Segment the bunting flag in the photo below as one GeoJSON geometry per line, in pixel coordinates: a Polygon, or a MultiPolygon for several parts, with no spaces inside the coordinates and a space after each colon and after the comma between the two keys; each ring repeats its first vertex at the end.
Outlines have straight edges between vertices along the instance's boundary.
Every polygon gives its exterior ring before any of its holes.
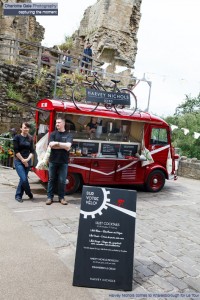
{"type": "Polygon", "coordinates": [[[171,152],[169,148],[167,161],[166,165],[168,173],[169,174],[173,173],[172,172],[172,161],[171,152]]]}
{"type": "Polygon", "coordinates": [[[194,135],[193,135],[195,139],[198,139],[200,137],[200,133],[194,132],[194,135]]]}
{"type": "Polygon", "coordinates": [[[189,129],[185,128],[181,128],[183,131],[185,136],[186,135],[189,133],[189,129]]]}
{"type": "Polygon", "coordinates": [[[178,126],[174,125],[171,125],[172,132],[174,129],[178,129],[178,126]]]}
{"type": "Polygon", "coordinates": [[[115,73],[120,73],[128,69],[127,67],[121,66],[116,65],[115,69],[115,73]]]}
{"type": "MultiPolygon", "coordinates": [[[[185,128],[178,128],[178,126],[170,124],[170,126],[172,131],[176,129],[180,129],[183,130],[184,134],[185,135],[186,135],[190,132],[189,129],[185,128]]],[[[193,136],[196,140],[197,139],[200,137],[200,133],[194,132],[193,136]]]]}
{"type": "Polygon", "coordinates": [[[111,65],[111,63],[104,63],[100,68],[104,70],[106,70],[109,65],[111,65]]]}

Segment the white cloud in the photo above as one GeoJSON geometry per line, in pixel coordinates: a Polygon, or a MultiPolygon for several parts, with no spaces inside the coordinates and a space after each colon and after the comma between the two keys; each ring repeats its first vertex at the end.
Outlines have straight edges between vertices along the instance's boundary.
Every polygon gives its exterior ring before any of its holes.
{"type": "MultiPolygon", "coordinates": [[[[52,46],[56,44],[61,44],[64,40],[65,36],[70,36],[74,31],[78,29],[79,25],[84,13],[85,9],[89,6],[94,4],[97,0],[74,0],[69,2],[68,0],[55,0],[57,1],[42,0],[41,3],[51,3],[53,2],[58,3],[58,16],[45,16],[37,17],[38,22],[45,27],[45,39],[43,43],[46,46],[52,46]]],[[[36,0],[32,0],[32,2],[41,2],[36,0]]]]}
{"type": "Polygon", "coordinates": [[[200,92],[200,69],[196,67],[200,65],[200,42],[198,38],[198,29],[200,26],[200,21],[199,17],[200,3],[198,0],[170,0],[166,1],[150,0],[142,0],[142,15],[138,35],[138,49],[135,67],[136,72],[145,72],[152,82],[152,87],[150,109],[155,113],[163,115],[173,114],[177,106],[185,99],[185,95],[190,94],[195,97],[200,92]]]}

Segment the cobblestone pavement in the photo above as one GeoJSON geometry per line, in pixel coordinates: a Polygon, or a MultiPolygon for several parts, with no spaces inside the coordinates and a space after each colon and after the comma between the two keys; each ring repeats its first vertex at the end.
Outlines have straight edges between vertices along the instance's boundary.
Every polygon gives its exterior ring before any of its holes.
{"type": "MultiPolygon", "coordinates": [[[[200,194],[199,181],[184,178],[180,178],[176,181],[167,181],[164,189],[160,192],[155,194],[138,191],[137,196],[137,210],[136,233],[134,263],[133,292],[114,291],[95,289],[91,289],[92,298],[99,299],[113,299],[117,298],[136,299],[146,299],[148,295],[154,299],[166,299],[174,297],[178,294],[177,298],[200,299],[200,194]]],[[[27,199],[23,203],[19,203],[14,200],[15,189],[18,179],[15,170],[0,169],[0,201],[5,202],[14,215],[31,227],[33,231],[48,243],[50,247],[54,249],[58,257],[71,271],[73,277],[74,259],[75,255],[81,194],[79,193],[67,197],[69,204],[68,206],[63,206],[59,203],[54,203],[50,206],[45,206],[46,195],[46,191],[34,173],[30,172],[30,181],[35,200],[31,201],[27,199]]]]}

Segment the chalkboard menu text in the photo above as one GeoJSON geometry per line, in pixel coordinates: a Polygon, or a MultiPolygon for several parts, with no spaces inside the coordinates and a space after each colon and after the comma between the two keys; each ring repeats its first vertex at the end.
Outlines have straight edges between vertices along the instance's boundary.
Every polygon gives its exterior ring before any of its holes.
{"type": "Polygon", "coordinates": [[[136,191],[120,189],[95,187],[83,186],[77,245],[73,281],[73,286],[91,287],[129,291],[132,290],[133,262],[135,229],[136,207],[136,191]]]}

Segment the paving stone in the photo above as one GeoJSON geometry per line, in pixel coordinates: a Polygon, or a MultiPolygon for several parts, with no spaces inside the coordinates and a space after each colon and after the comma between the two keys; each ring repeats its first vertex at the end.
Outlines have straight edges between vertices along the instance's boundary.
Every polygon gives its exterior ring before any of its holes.
{"type": "Polygon", "coordinates": [[[191,257],[196,258],[200,258],[200,253],[199,249],[196,249],[195,251],[194,247],[191,247],[190,256],[191,257]]]}
{"type": "Polygon", "coordinates": [[[164,242],[160,240],[155,238],[156,239],[152,239],[152,243],[158,248],[165,248],[165,246],[164,242]]]}
{"type": "Polygon", "coordinates": [[[149,250],[153,252],[158,252],[156,251],[161,250],[159,246],[159,248],[155,246],[151,243],[144,243],[143,246],[144,247],[149,250]]]}
{"type": "Polygon", "coordinates": [[[195,291],[198,292],[200,292],[200,277],[196,278],[191,278],[192,277],[188,278],[184,278],[183,281],[190,287],[195,291]]]}
{"type": "Polygon", "coordinates": [[[172,255],[176,257],[178,257],[182,255],[183,255],[180,250],[180,248],[177,249],[172,246],[174,245],[169,245],[162,247],[166,250],[165,251],[172,255]]]}
{"type": "MultiPolygon", "coordinates": [[[[138,296],[136,297],[139,298],[141,297],[141,299],[143,294],[145,299],[147,297],[145,297],[148,292],[146,289],[139,285],[137,285],[133,284],[133,290],[132,292],[128,292],[126,293],[130,295],[133,297],[129,299],[135,299],[136,295],[138,296]],[[138,297],[139,296],[140,294],[140,297],[138,297]]],[[[124,298],[128,299],[124,296],[123,298],[124,298]]],[[[125,295],[124,292],[123,294],[125,295]]]]}
{"type": "MultiPolygon", "coordinates": [[[[180,260],[190,265],[191,266],[196,266],[196,262],[189,257],[185,255],[183,256],[179,256],[179,260],[180,260]]],[[[190,253],[187,254],[190,255],[190,253]]]]}
{"type": "Polygon", "coordinates": [[[155,254],[153,253],[156,253],[152,251],[148,249],[147,250],[144,246],[143,248],[143,244],[137,248],[136,254],[139,256],[149,257],[147,258],[154,256],[155,254]]]}
{"type": "Polygon", "coordinates": [[[159,293],[163,291],[162,290],[158,285],[154,283],[149,280],[146,282],[144,282],[142,286],[150,293],[155,293],[155,292],[159,293]]]}
{"type": "Polygon", "coordinates": [[[68,246],[71,243],[65,239],[60,237],[53,229],[46,226],[42,226],[40,227],[33,227],[33,229],[42,239],[46,240],[51,247],[55,248],[68,246]]]}
{"type": "Polygon", "coordinates": [[[50,218],[49,223],[54,226],[58,226],[63,225],[63,222],[58,218],[53,218],[55,219],[51,219],[50,218]]]}
{"type": "Polygon", "coordinates": [[[176,262],[174,262],[174,266],[178,267],[180,269],[186,273],[187,274],[191,276],[198,276],[199,274],[199,272],[198,271],[194,269],[195,268],[186,263],[179,261],[176,262]]]}
{"type": "Polygon", "coordinates": [[[176,260],[176,257],[171,255],[171,254],[168,253],[164,251],[159,251],[161,252],[157,252],[157,255],[165,260],[169,262],[172,262],[176,260]]]}
{"type": "Polygon", "coordinates": [[[56,226],[54,227],[58,232],[62,234],[67,233],[73,232],[72,231],[69,226],[68,228],[66,225],[62,225],[60,226],[56,226]]]}
{"type": "Polygon", "coordinates": [[[59,257],[67,267],[72,273],[73,275],[74,270],[74,266],[75,258],[76,248],[71,244],[66,247],[58,248],[57,249],[57,253],[59,257]]]}
{"type": "Polygon", "coordinates": [[[174,266],[172,266],[168,268],[168,272],[169,272],[174,275],[178,278],[179,278],[179,279],[184,277],[185,275],[186,274],[182,272],[184,271],[182,271],[178,268],[174,266]]]}
{"type": "Polygon", "coordinates": [[[65,233],[67,234],[62,234],[62,238],[66,240],[67,242],[68,243],[72,243],[76,248],[77,239],[77,235],[76,235],[73,233],[65,233]]]}
{"type": "Polygon", "coordinates": [[[157,274],[161,269],[162,271],[162,267],[159,265],[155,263],[152,263],[151,261],[151,263],[148,267],[150,270],[157,274]]]}
{"type": "Polygon", "coordinates": [[[34,221],[28,222],[30,226],[47,226],[48,225],[48,221],[46,220],[43,220],[39,221],[34,221]]]}
{"type": "Polygon", "coordinates": [[[178,288],[179,290],[179,291],[187,288],[187,285],[182,281],[184,280],[181,280],[173,276],[174,277],[170,276],[172,277],[166,277],[166,281],[170,283],[174,286],[178,288]]]}
{"type": "Polygon", "coordinates": [[[153,261],[162,267],[169,267],[171,264],[168,262],[164,260],[157,256],[153,256],[155,257],[151,257],[152,262],[153,261]]]}
{"type": "Polygon", "coordinates": [[[150,281],[151,281],[156,284],[165,292],[169,292],[173,291],[174,288],[173,285],[167,282],[166,281],[166,280],[160,277],[156,276],[152,276],[150,279],[150,281]]]}
{"type": "Polygon", "coordinates": [[[145,276],[147,277],[152,276],[155,274],[149,269],[145,266],[139,265],[141,266],[136,267],[135,269],[145,276]]]}
{"type": "Polygon", "coordinates": [[[143,263],[141,261],[136,258],[134,258],[134,268],[141,265],[143,263]]]}
{"type": "Polygon", "coordinates": [[[143,265],[148,267],[148,266],[152,264],[152,260],[151,262],[150,258],[145,258],[145,257],[141,255],[142,256],[137,255],[137,260],[140,261],[140,265],[143,265]]]}
{"type": "Polygon", "coordinates": [[[22,203],[20,203],[20,208],[14,211],[21,220],[28,222],[34,221],[49,220],[52,218],[55,218],[54,212],[51,210],[48,211],[48,210],[33,208],[27,209],[26,207],[24,210],[23,205],[27,205],[26,204],[25,202],[22,203]]]}
{"type": "Polygon", "coordinates": [[[133,276],[133,282],[138,283],[139,283],[142,287],[144,282],[143,278],[135,276],[133,276]]]}
{"type": "Polygon", "coordinates": [[[145,242],[145,240],[150,241],[152,240],[152,235],[149,235],[145,233],[140,233],[139,235],[145,242]]]}
{"type": "Polygon", "coordinates": [[[191,241],[195,243],[200,244],[200,240],[199,236],[191,236],[189,237],[188,237],[191,241]]]}

